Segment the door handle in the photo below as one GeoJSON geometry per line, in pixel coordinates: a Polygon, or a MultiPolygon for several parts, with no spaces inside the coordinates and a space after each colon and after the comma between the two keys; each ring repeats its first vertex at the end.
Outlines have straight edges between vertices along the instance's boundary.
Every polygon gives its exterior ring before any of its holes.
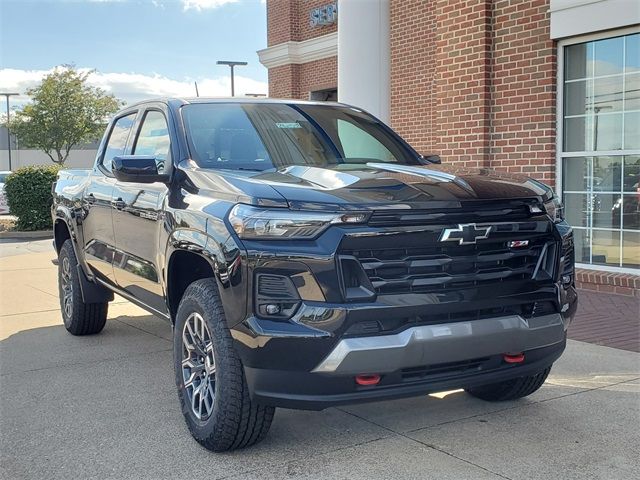
{"type": "Polygon", "coordinates": [[[86,198],[87,202],[91,204],[95,203],[96,199],[93,193],[89,193],[86,198]]]}
{"type": "Polygon", "coordinates": [[[120,210],[124,209],[126,205],[122,198],[119,198],[111,202],[112,206],[117,209],[120,210]]]}

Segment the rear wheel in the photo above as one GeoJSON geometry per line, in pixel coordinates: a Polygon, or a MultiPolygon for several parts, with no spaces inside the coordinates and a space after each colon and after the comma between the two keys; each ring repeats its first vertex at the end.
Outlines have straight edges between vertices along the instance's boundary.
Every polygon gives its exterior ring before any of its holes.
{"type": "Polygon", "coordinates": [[[108,309],[108,302],[100,303],[85,303],[82,296],[77,261],[71,240],[66,240],[61,247],[58,258],[58,277],[60,305],[65,328],[73,335],[87,335],[99,333],[104,327],[106,322],[108,309]]]}
{"type": "Polygon", "coordinates": [[[468,393],[478,398],[488,401],[504,401],[513,400],[527,396],[538,390],[544,383],[551,370],[551,366],[536,374],[530,376],[517,378],[497,383],[469,389],[466,389],[468,393]]]}
{"type": "Polygon", "coordinates": [[[174,332],[174,362],[179,398],[186,423],[193,437],[206,448],[213,451],[226,451],[253,445],[265,437],[270,427],[274,414],[275,408],[258,404],[250,398],[241,361],[234,347],[214,279],[202,279],[191,284],[185,292],[178,308],[174,332]]]}

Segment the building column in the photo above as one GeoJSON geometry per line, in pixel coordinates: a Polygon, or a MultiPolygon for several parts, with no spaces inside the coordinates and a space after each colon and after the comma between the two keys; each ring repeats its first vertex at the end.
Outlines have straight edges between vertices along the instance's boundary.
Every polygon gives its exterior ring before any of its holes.
{"type": "Polygon", "coordinates": [[[338,100],[364,109],[387,123],[390,121],[390,51],[389,28],[389,0],[350,0],[339,3],[338,24],[338,100]]]}

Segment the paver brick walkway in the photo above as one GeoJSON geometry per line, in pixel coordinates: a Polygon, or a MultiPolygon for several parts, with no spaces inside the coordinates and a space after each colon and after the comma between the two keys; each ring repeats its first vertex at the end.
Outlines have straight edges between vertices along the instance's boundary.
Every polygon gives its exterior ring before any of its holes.
{"type": "Polygon", "coordinates": [[[640,352],[640,298],[611,294],[594,292],[585,290],[579,290],[579,305],[577,314],[569,328],[568,337],[572,339],[636,352],[640,352]]]}

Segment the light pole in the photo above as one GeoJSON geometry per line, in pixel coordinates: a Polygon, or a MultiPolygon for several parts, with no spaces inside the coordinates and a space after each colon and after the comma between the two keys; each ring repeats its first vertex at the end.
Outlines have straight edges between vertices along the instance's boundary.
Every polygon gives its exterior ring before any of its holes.
{"type": "Polygon", "coordinates": [[[233,98],[234,94],[234,67],[237,66],[246,66],[248,62],[232,61],[217,61],[218,66],[219,65],[227,65],[230,67],[231,81],[231,95],[233,98]]]}
{"type": "Polygon", "coordinates": [[[7,119],[6,126],[7,130],[8,154],[8,168],[10,172],[12,168],[11,145],[11,140],[9,127],[10,113],[10,104],[9,100],[10,96],[16,96],[20,93],[0,93],[1,95],[5,96],[6,100],[7,119]]]}

